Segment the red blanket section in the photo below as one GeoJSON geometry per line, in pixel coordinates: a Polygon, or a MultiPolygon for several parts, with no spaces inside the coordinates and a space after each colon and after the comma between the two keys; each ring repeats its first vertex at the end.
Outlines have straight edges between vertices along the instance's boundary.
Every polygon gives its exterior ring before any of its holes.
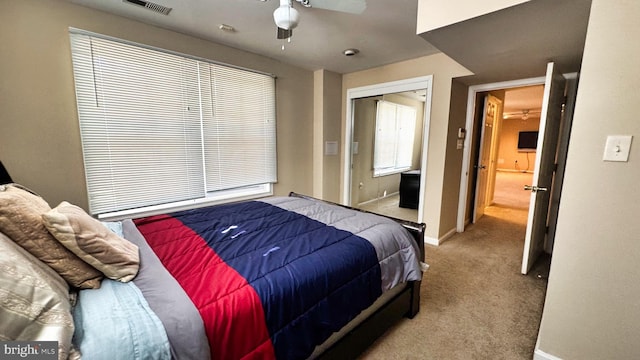
{"type": "Polygon", "coordinates": [[[136,221],[137,226],[163,264],[179,283],[199,310],[204,322],[210,345],[212,359],[275,359],[275,354],[266,325],[263,308],[259,296],[243,277],[225,263],[206,243],[199,235],[176,219],[165,214],[136,221]]]}

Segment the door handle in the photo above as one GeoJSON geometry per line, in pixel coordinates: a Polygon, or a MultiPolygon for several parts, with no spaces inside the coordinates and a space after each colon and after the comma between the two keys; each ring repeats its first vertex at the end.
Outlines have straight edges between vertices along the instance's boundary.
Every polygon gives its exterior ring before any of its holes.
{"type": "Polygon", "coordinates": [[[548,189],[544,187],[541,187],[529,185],[524,185],[524,190],[535,192],[543,192],[548,191],[548,189]]]}
{"type": "Polygon", "coordinates": [[[478,165],[478,169],[484,169],[488,168],[484,165],[480,165],[479,167],[478,165]]]}

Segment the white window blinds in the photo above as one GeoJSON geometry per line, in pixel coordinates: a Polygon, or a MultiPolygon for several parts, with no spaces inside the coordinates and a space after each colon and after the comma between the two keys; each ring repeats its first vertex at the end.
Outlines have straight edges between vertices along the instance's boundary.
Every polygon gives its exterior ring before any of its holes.
{"type": "Polygon", "coordinates": [[[374,144],[374,176],[380,176],[390,174],[409,169],[412,163],[416,120],[417,113],[415,108],[394,103],[387,101],[378,101],[377,106],[375,139],[374,144]]]}
{"type": "Polygon", "coordinates": [[[188,57],[78,33],[71,33],[71,43],[78,108],[90,208],[92,213],[97,214],[206,197],[210,192],[276,182],[275,125],[275,81],[271,76],[219,65],[188,57]]]}
{"type": "Polygon", "coordinates": [[[238,70],[213,64],[204,64],[201,71],[202,77],[209,80],[202,88],[203,94],[203,129],[205,160],[207,191],[214,191],[264,183],[265,179],[269,181],[276,181],[276,167],[275,158],[271,159],[276,150],[275,118],[273,114],[275,107],[275,93],[263,90],[272,86],[273,79],[260,74],[248,72],[238,73],[238,70]]]}

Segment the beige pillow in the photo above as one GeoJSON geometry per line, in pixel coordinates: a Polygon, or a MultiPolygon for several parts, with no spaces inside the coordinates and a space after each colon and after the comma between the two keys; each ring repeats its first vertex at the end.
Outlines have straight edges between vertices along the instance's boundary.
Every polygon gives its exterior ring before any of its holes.
{"type": "Polygon", "coordinates": [[[42,221],[42,215],[51,209],[46,201],[37,195],[18,185],[12,184],[10,185],[0,185],[0,232],[2,232],[23,248],[40,260],[48,265],[64,278],[70,285],[80,288],[99,288],[102,274],[70,251],[61,244],[47,231],[42,221]]]}
{"type": "Polygon", "coordinates": [[[111,231],[99,221],[90,216],[81,208],[67,202],[63,202],[55,208],[42,215],[44,224],[51,234],[68,249],[85,261],[100,271],[108,278],[122,282],[127,282],[135,277],[139,268],[139,259],[138,246],[120,237],[111,231]]]}
{"type": "Polygon", "coordinates": [[[65,280],[51,268],[36,258],[14,242],[8,237],[0,232],[0,340],[5,341],[58,341],[59,358],[64,359],[68,356],[74,331],[74,323],[71,312],[71,305],[69,297],[69,286],[65,280]]]}

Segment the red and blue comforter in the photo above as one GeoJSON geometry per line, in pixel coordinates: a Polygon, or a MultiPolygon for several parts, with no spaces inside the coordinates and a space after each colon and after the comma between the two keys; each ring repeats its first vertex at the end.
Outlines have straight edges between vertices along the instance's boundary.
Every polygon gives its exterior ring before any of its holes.
{"type": "Polygon", "coordinates": [[[307,358],[317,346],[374,302],[384,291],[402,282],[420,279],[421,275],[414,243],[404,229],[391,220],[301,198],[274,198],[266,201],[255,201],[210,207],[139,219],[134,222],[162,263],[183,288],[202,315],[213,359],[243,359],[257,358],[300,359],[307,358]]]}

